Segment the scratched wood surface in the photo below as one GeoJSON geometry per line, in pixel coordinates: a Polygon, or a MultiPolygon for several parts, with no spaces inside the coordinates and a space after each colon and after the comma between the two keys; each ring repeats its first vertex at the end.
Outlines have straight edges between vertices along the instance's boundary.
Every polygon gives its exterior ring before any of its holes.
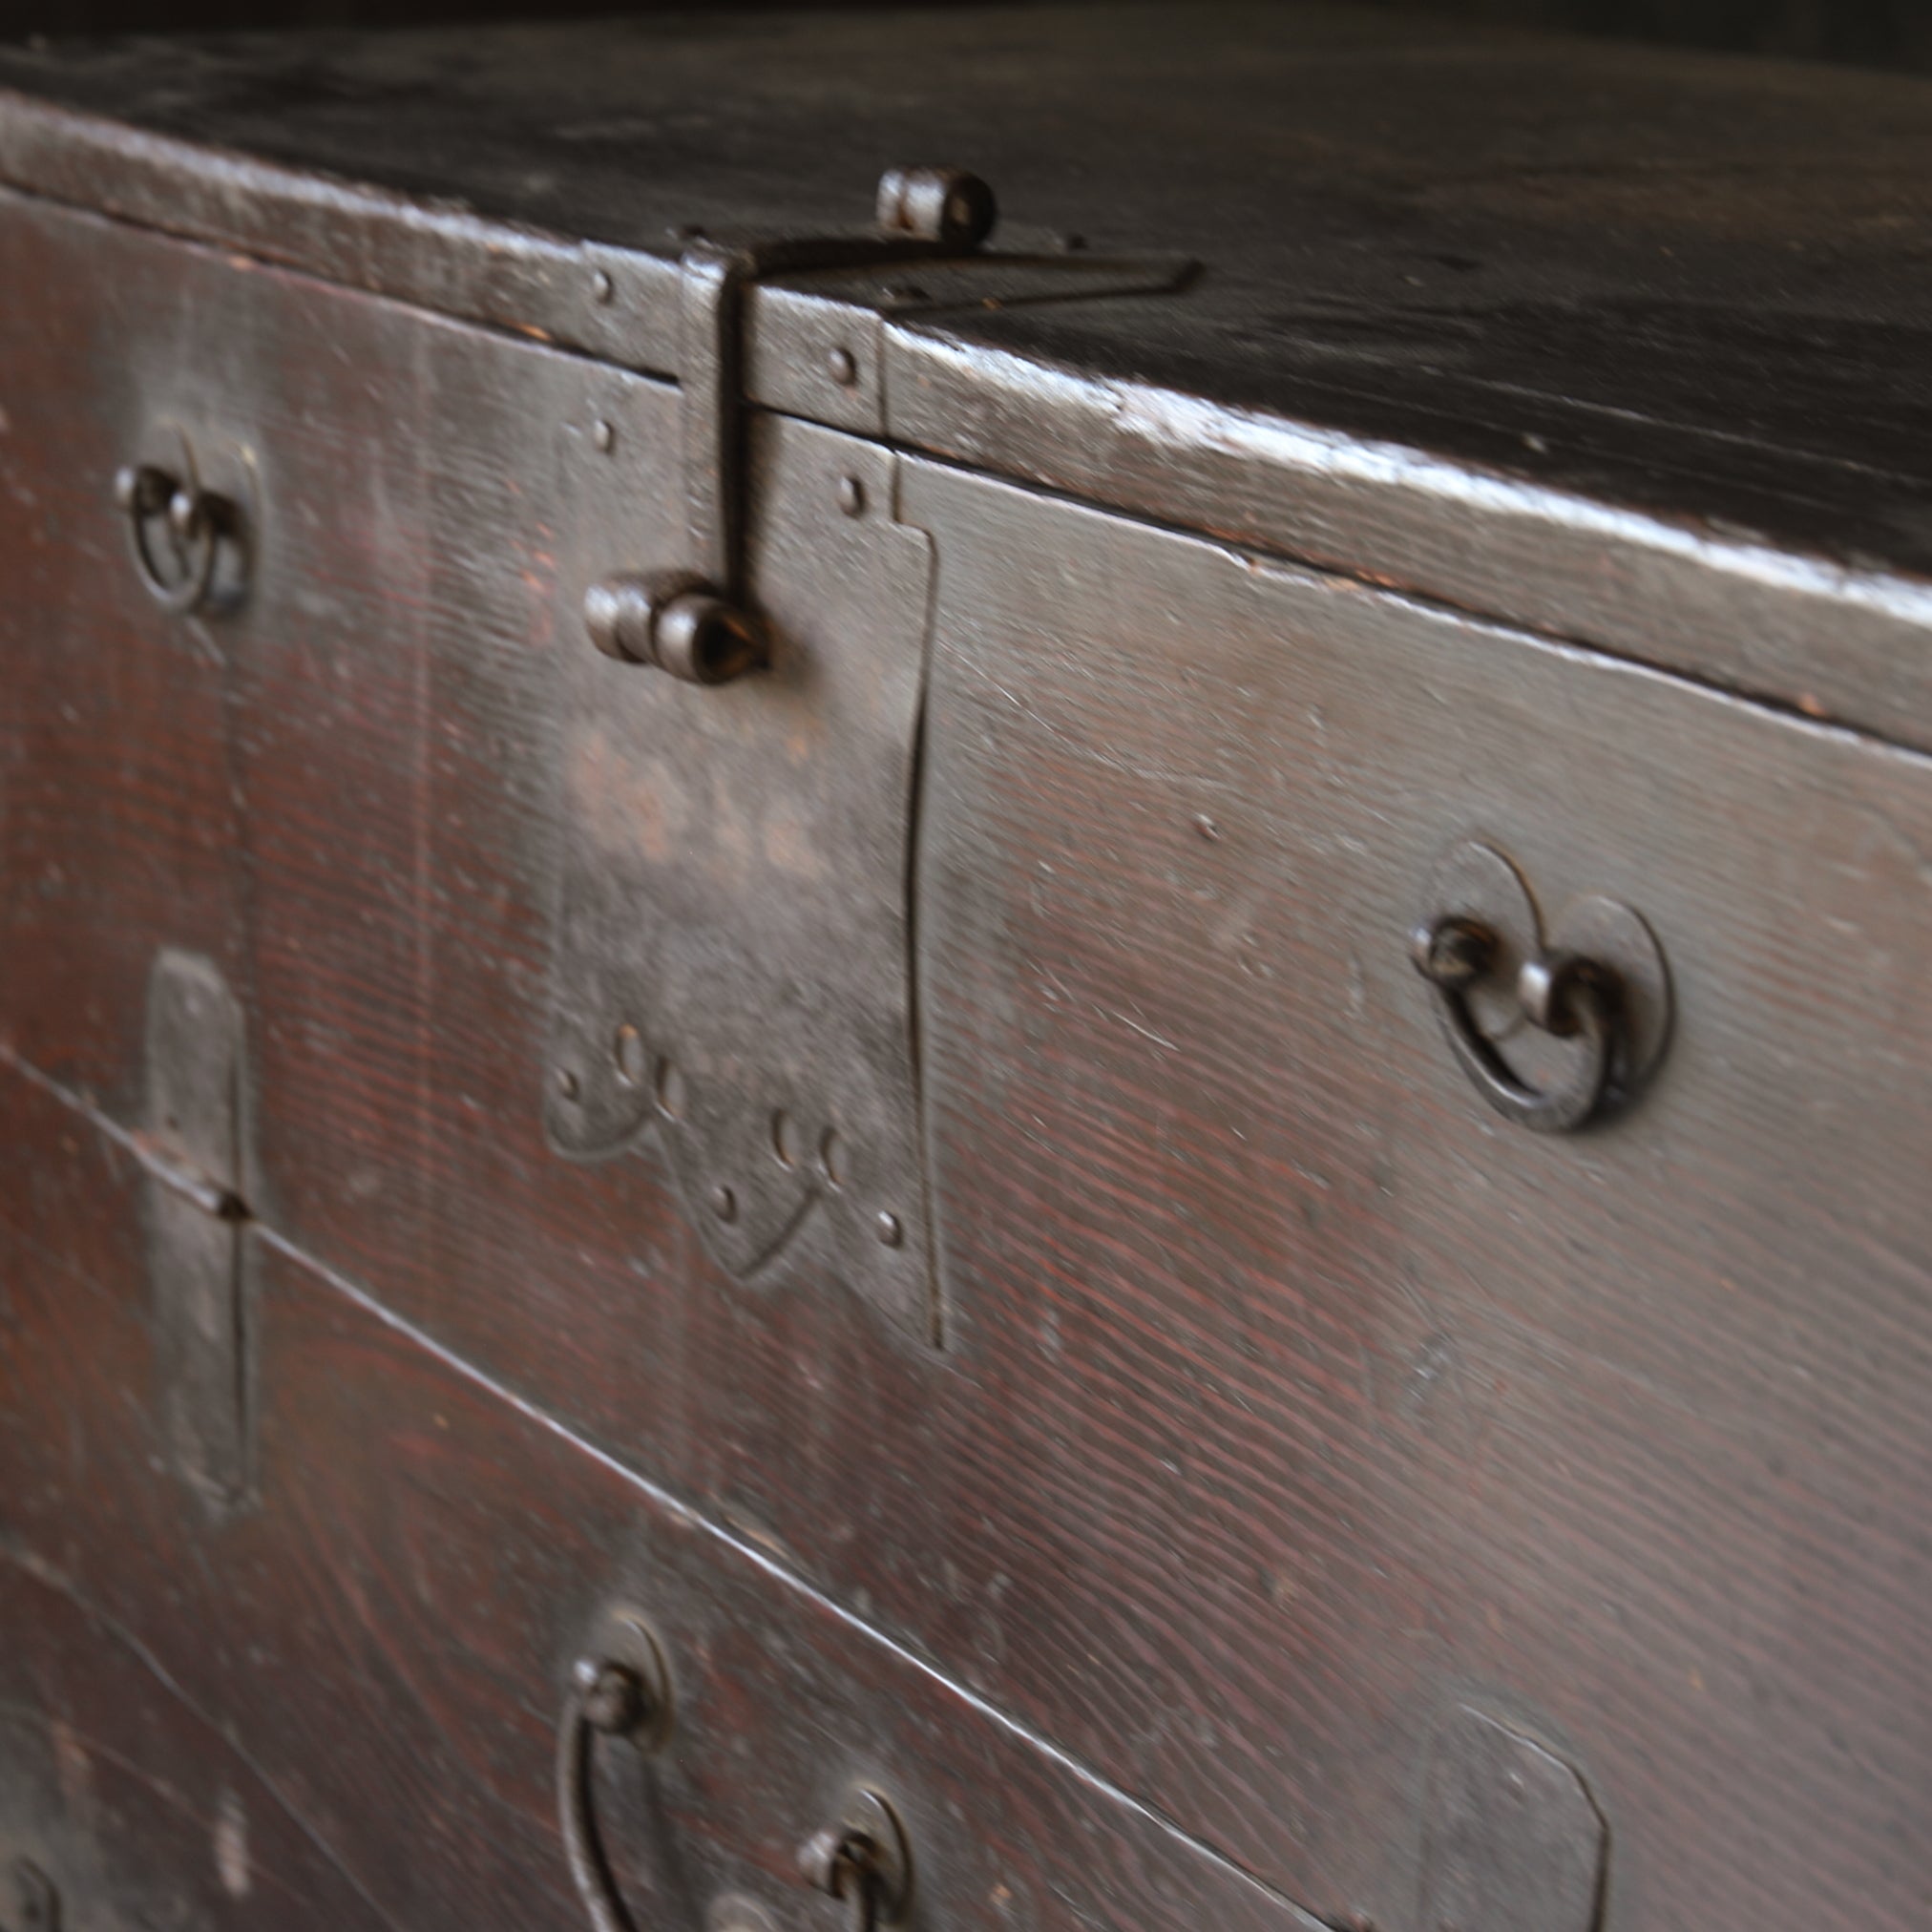
{"type": "Polygon", "coordinates": [[[263,1406],[258,1501],[220,1518],[157,1465],[163,1438],[136,1198],[139,1162],[77,1102],[11,1068],[0,1072],[0,1115],[9,1143],[37,1148],[0,1186],[0,1434],[9,1483],[0,1551],[0,1712],[18,1741],[0,1778],[0,1849],[31,1830],[37,1858],[93,1914],[70,1922],[500,1928],[581,1925],[556,1832],[551,1763],[566,1670],[606,1604],[631,1605],[651,1618],[672,1669],[676,1712],[670,1743],[647,1766],[618,1750],[598,1783],[598,1811],[642,1923],[842,1927],[849,1910],[804,1888],[795,1853],[859,1778],[886,1788],[904,1816],[917,1863],[914,1927],[1077,1924],[1131,1932],[1215,1923],[1247,1932],[1317,1932],[1314,1923],[781,1577],[764,1553],[713,1529],[408,1334],[352,1292],[270,1243],[256,1313],[263,1406]],[[168,1900],[193,1900],[192,1917],[165,1918],[168,1900]],[[763,1907],[722,1917],[725,1898],[763,1907]]]}
{"type": "Polygon", "coordinates": [[[1009,213],[1001,245],[1066,260],[1146,250],[1200,261],[1186,289],[1141,300],[889,298],[885,325],[854,291],[849,324],[891,363],[879,395],[895,442],[1422,593],[1930,748],[1924,258],[1932,94],[1920,79],[1514,35],[1378,9],[1198,0],[1188,5],[866,10],[834,15],[550,23],[438,33],[292,34],[75,42],[0,50],[0,178],[46,196],[661,373],[682,367],[675,253],[693,223],[715,235],[843,234],[862,223],[879,168],[941,153],[988,176],[1009,213]]]}
{"type": "MultiPolygon", "coordinates": [[[[1611,1924],[1803,1924],[1822,1887],[1900,1928],[1923,1919],[1932,1883],[1912,1813],[1932,1769],[1932,1651],[1911,1608],[1927,1579],[1922,1503],[1932,1461],[1932,1228],[1923,1207],[1932,764],[1616,664],[943,472],[919,472],[906,510],[940,533],[923,963],[948,1280],[989,1326],[989,1356],[1035,1354],[1095,1397],[1060,1406],[1021,1487],[1076,1494],[1102,1469],[1118,1482],[1094,1565],[1170,1636],[1164,1662],[1220,1717],[1224,1782],[1292,1790],[1314,1898],[1368,1900],[1377,1923],[1402,1921],[1359,1824],[1402,1815],[1409,1728],[1454,1683],[1519,1699],[1562,1739],[1612,1821],[1611,1924]],[[1405,946],[1438,853],[1472,836],[1506,849],[1552,918],[1572,898],[1604,892],[1635,907],[1662,939],[1675,988],[1675,1036],[1657,1080],[1624,1121],[1590,1137],[1540,1139],[1497,1121],[1453,1064],[1405,946]]],[[[1081,1667],[1033,1622],[1040,1679],[1081,1667]]]]}
{"type": "MultiPolygon", "coordinates": [[[[716,1278],[678,1216],[653,1154],[589,1168],[553,1158],[538,1124],[554,823],[550,600],[556,542],[521,479],[576,380],[561,358],[85,222],[14,208],[9,271],[51,299],[11,322],[7,487],[40,512],[0,524],[16,606],[5,745],[6,1044],[125,1122],[138,1105],[140,989],[161,943],[215,956],[251,1012],[263,1214],[281,1234],[1324,1916],[1410,1922],[1420,1773],[1440,1711],[1464,1692],[1500,1700],[1579,1764],[1613,1818],[1612,1925],[1799,1926],[1826,1890],[1886,1928],[1922,1922],[1928,1877],[1910,1812],[1932,1749],[1928,1651],[1912,1608],[1924,1581],[1926,1250],[1922,1211],[1925,763],[1635,671],[934,472],[913,477],[906,510],[935,532],[940,577],[921,914],[924,1011],[952,1350],[937,1356],[888,1337],[835,1283],[808,1272],[759,1292],[716,1278]],[[1652,918],[1678,977],[1679,1035],[1656,1092],[1613,1135],[1547,1145],[1493,1126],[1449,1064],[1401,950],[1429,855],[1471,832],[1503,842],[1550,899],[1610,891],[1652,918]],[[142,607],[103,490],[143,375],[185,367],[272,463],[262,597],[239,619],[182,632],[142,607]],[[52,400],[120,367],[125,387],[77,412],[52,400]]],[[[648,442],[662,395],[637,384],[623,395],[648,442]]]]}
{"type": "MultiPolygon", "coordinates": [[[[1932,94],[1915,78],[1513,34],[1389,10],[1237,2],[1113,6],[1102,30],[1085,7],[896,9],[497,26],[450,34],[267,34],[45,44],[0,52],[0,85],[116,121],[495,219],[511,251],[517,229],[669,256],[683,223],[720,234],[803,235],[862,221],[880,169],[940,156],[990,178],[1033,239],[1078,232],[1097,250],[1175,250],[1202,259],[1208,271],[1183,300],[966,308],[939,325],[946,338],[1447,452],[1693,521],[1724,516],[1802,546],[1925,567],[1924,265],[1909,242],[1925,218],[1932,94]]],[[[282,232],[245,200],[185,187],[211,234],[356,280],[404,266],[410,244],[369,247],[355,201],[318,196],[282,232]]],[[[0,140],[50,192],[140,206],[166,161],[139,143],[116,157],[75,127],[61,152],[0,140]]],[[[648,368],[674,368],[674,310],[631,345],[648,368]]]]}

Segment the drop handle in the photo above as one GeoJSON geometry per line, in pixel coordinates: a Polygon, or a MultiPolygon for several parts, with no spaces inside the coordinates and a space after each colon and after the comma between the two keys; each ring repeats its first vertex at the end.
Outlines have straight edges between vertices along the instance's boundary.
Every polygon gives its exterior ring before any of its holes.
{"type": "Polygon", "coordinates": [[[126,466],[116,472],[114,498],[126,522],[131,554],[141,582],[157,603],[171,615],[185,616],[205,607],[213,598],[221,545],[239,534],[241,517],[234,502],[198,482],[191,458],[184,457],[176,469],[147,462],[126,466]]]}
{"type": "MultiPolygon", "coordinates": [[[[640,1932],[614,1871],[598,1815],[595,1776],[600,1747],[610,1742],[654,1755],[669,1742],[673,1719],[671,1684],[663,1654],[651,1629],[634,1611],[619,1609],[605,1612],[596,1640],[571,1668],[557,1734],[556,1775],[559,1825],[571,1878],[593,1932],[640,1932]]],[[[852,1786],[833,1820],[808,1839],[798,1856],[801,1874],[808,1883],[850,1906],[854,1932],[877,1932],[905,1919],[912,1892],[913,1869],[909,1839],[894,1807],[876,1788],[852,1786]]]]}
{"type": "Polygon", "coordinates": [[[1566,899],[1547,919],[1523,875],[1506,855],[1486,844],[1464,840],[1439,856],[1427,888],[1429,910],[1408,934],[1411,961],[1429,988],[1441,1032],[1459,1067],[1492,1109],[1517,1125],[1546,1136],[1572,1133],[1613,1118],[1630,1106],[1656,1073],[1673,1029],[1670,973],[1650,926],[1627,904],[1594,893],[1566,899]],[[1525,1057],[1510,1040],[1531,1041],[1538,1034],[1564,1044],[1525,1057]]]}
{"type": "Polygon", "coordinates": [[[862,1785],[850,1792],[838,1816],[806,1841],[799,1854],[800,1870],[808,1884],[850,1906],[852,1932],[872,1932],[904,1919],[913,1886],[910,1844],[900,1818],[889,1800],[876,1790],[862,1785]]]}
{"type": "Polygon", "coordinates": [[[1503,1117],[1532,1131],[1553,1134],[1576,1131],[1599,1113],[1625,1060],[1622,986],[1613,969],[1585,956],[1542,954],[1523,961],[1517,976],[1516,997],[1529,1023],[1553,1037],[1574,1040],[1577,1049],[1562,1078],[1540,1089],[1522,1079],[1480,1028],[1466,999],[1467,989],[1489,973],[1499,951],[1498,935],[1474,918],[1454,915],[1416,929],[1411,941],[1417,968],[1435,989],[1445,1036],[1460,1065],[1489,1104],[1503,1117]]]}
{"type": "Polygon", "coordinates": [[[617,1881],[597,1816],[594,1773],[600,1739],[620,1742],[649,1754],[663,1747],[672,1721],[669,1678],[655,1639],[640,1620],[620,1611],[606,1618],[603,1643],[578,1659],[572,1668],[557,1736],[556,1781],[559,1825],[570,1873],[594,1932],[640,1932],[617,1881]]]}

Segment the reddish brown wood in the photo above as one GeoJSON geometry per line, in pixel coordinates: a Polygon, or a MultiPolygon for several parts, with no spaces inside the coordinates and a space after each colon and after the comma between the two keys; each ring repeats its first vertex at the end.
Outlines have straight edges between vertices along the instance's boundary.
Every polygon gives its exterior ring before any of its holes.
{"type": "Polygon", "coordinates": [[[10,1141],[41,1149],[30,1185],[14,1166],[0,1196],[0,1269],[9,1292],[0,1425],[10,1489],[0,1607],[24,1634],[2,1662],[8,1715],[32,1738],[52,1732],[54,1763],[26,1749],[1,1782],[10,1833],[36,1817],[75,1890],[147,1911],[207,1870],[205,1923],[237,1921],[236,1847],[256,1845],[251,1910],[279,1923],[507,1928],[581,1924],[556,1840],[551,1766],[565,1670],[607,1601],[636,1605],[654,1621],[674,1672],[676,1713],[670,1744],[642,1773],[620,1753],[598,1797],[642,1921],[698,1926],[721,1891],[761,1899],[777,1923],[834,1928],[848,1912],[804,1889],[794,1855],[855,1778],[877,1783],[902,1811],[915,1850],[919,1925],[1091,1925],[1131,1932],[1212,1922],[1249,1932],[1317,1932],[1309,1921],[790,1582],[754,1544],[719,1532],[429,1348],[275,1243],[264,1243],[259,1327],[265,1407],[257,1506],[220,1522],[157,1467],[163,1435],[150,1373],[134,1161],[125,1144],[34,1080],[0,1073],[0,1116],[10,1141]]]}
{"type": "MultiPolygon", "coordinates": [[[[896,1342],[808,1273],[753,1293],[709,1273],[650,1156],[582,1169],[551,1156],[538,1130],[553,817],[549,597],[557,541],[541,510],[546,441],[607,377],[546,353],[76,220],[17,208],[4,229],[10,279],[50,293],[26,318],[0,463],[47,514],[0,525],[0,557],[25,596],[10,672],[31,702],[7,725],[8,1042],[125,1122],[137,1102],[141,985],[163,942],[214,954],[251,1007],[266,1222],[490,1373],[1319,1910],[1399,1927],[1412,1907],[1418,1788],[1438,1712],[1465,1693],[1499,1699],[1582,1767],[1613,1822],[1612,1924],[1809,1925],[1820,1896],[1858,1897],[1864,1924],[1914,1926],[1926,1900],[1912,1818],[1932,1735],[1922,1634],[1926,1237],[1920,1205],[1928,783],[1924,762],[1606,663],[961,480],[920,476],[905,513],[936,531],[941,598],[922,922],[933,1108],[955,1350],[940,1357],[896,1342]],[[1679,979],[1680,1033],[1658,1090],[1614,1135],[1544,1145],[1495,1128],[1449,1065],[1401,947],[1429,855],[1471,832],[1503,841],[1548,895],[1609,890],[1653,918],[1679,979]],[[141,382],[206,367],[215,343],[257,412],[271,482],[262,596],[229,624],[172,628],[133,590],[103,488],[141,382]]],[[[647,447],[662,398],[635,383],[620,397],[647,447]]]]}
{"type": "Polygon", "coordinates": [[[55,1555],[32,1551],[10,1535],[0,1559],[0,1913],[12,1914],[11,1860],[25,1857],[55,1886],[63,1926],[189,1924],[218,1928],[267,1922],[293,1928],[374,1928],[386,1922],[227,1729],[226,1703],[202,1708],[186,1696],[135,1630],[107,1616],[78,1592],[55,1555]]]}

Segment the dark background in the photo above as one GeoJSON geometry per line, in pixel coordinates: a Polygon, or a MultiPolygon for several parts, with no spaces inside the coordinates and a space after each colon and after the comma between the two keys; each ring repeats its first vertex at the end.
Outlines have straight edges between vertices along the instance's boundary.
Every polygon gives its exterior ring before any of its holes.
{"type": "MultiPolygon", "coordinates": [[[[1932,69],[1932,0],[1406,0],[1424,10],[1483,21],[1542,25],[1664,42],[1923,70],[1932,69]]],[[[135,30],[379,24],[652,10],[651,0],[577,0],[558,8],[537,0],[0,0],[0,37],[135,30]]],[[[704,0],[682,0],[683,10],[701,10],[704,0]]],[[[824,5],[826,0],[789,0],[792,5],[824,5]]]]}

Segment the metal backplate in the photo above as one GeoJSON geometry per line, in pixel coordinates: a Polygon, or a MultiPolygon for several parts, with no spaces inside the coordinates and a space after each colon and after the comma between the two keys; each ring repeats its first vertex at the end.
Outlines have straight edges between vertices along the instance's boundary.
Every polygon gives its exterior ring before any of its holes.
{"type": "Polygon", "coordinates": [[[766,1277],[780,1262],[809,1255],[914,1334],[936,1340],[911,1004],[909,879],[932,556],[927,536],[895,520],[896,457],[840,433],[768,416],[750,425],[749,595],[773,630],[770,668],[722,686],[701,687],[600,656],[575,625],[584,586],[607,569],[655,560],[627,555],[594,498],[611,486],[579,439],[568,454],[583,531],[602,531],[562,573],[562,842],[546,1120],[554,1145],[582,1159],[617,1154],[653,1129],[691,1217],[718,1264],[742,1280],[766,1277]]]}
{"type": "Polygon", "coordinates": [[[251,1439],[247,1346],[248,1270],[252,1250],[244,1200],[246,1083],[242,1014],[215,965],[199,956],[164,949],[150,973],[146,1036],[145,1220],[167,1442],[178,1471],[210,1501],[223,1505],[242,1502],[250,1487],[251,1439]]]}
{"type": "Polygon", "coordinates": [[[1581,1777],[1549,1751],[1480,1712],[1459,1709],[1438,1735],[1431,1770],[1423,1854],[1421,1932],[1597,1932],[1602,1913],[1606,1827],[1581,1777]]]}

